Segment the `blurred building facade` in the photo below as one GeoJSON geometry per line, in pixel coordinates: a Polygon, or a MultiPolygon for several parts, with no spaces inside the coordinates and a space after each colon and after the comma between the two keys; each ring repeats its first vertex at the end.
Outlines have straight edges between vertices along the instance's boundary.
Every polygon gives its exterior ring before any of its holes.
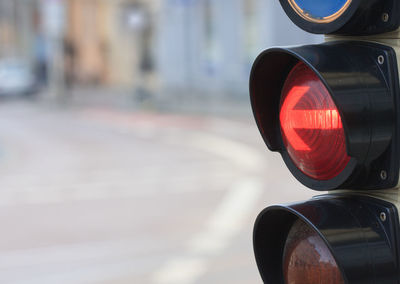
{"type": "Polygon", "coordinates": [[[0,0],[0,58],[18,56],[25,58],[39,66],[39,70],[45,69],[43,65],[54,60],[54,49],[58,48],[63,58],[62,70],[67,84],[102,85],[136,88],[153,88],[152,92],[158,92],[162,97],[181,92],[187,96],[196,94],[223,95],[246,97],[248,77],[252,63],[259,52],[268,47],[275,45],[285,45],[318,42],[321,38],[301,31],[289,21],[280,6],[279,1],[265,0],[72,0],[0,0]],[[54,40],[62,41],[57,45],[54,40]]]}
{"type": "Polygon", "coordinates": [[[21,57],[32,62],[45,57],[47,61],[53,61],[54,37],[62,41],[61,47],[64,55],[64,65],[67,78],[81,84],[96,84],[126,86],[132,86],[139,75],[142,62],[143,55],[148,47],[153,25],[152,20],[154,6],[151,1],[145,0],[6,0],[0,0],[0,58],[21,57]]]}
{"type": "Polygon", "coordinates": [[[159,66],[160,77],[164,86],[173,89],[197,89],[201,93],[207,93],[213,96],[217,94],[227,93],[233,96],[247,97],[248,78],[251,66],[258,53],[265,49],[274,45],[289,45],[303,43],[312,43],[320,41],[321,37],[308,34],[300,30],[289,21],[280,6],[279,1],[262,0],[163,0],[160,15],[158,46],[159,66]]]}
{"type": "Polygon", "coordinates": [[[153,7],[148,0],[144,1],[132,0],[67,0],[68,15],[66,37],[66,44],[70,49],[69,53],[75,63],[71,67],[79,81],[116,85],[134,85],[140,75],[140,69],[144,55],[144,49],[148,48],[145,43],[151,35],[147,34],[154,25],[151,21],[153,7]]]}
{"type": "Polygon", "coordinates": [[[32,48],[36,31],[35,22],[35,18],[37,14],[37,0],[16,0],[12,1],[8,0],[0,0],[0,57],[13,57],[20,56],[29,57],[33,56],[32,48]]]}

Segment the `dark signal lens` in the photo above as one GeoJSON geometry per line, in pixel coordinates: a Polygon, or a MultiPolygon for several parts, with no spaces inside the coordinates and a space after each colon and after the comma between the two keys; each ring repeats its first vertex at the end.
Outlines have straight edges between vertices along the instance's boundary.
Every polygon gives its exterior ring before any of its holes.
{"type": "Polygon", "coordinates": [[[295,222],[288,235],[284,251],[283,265],[283,269],[285,284],[344,284],[343,276],[332,254],[327,246],[320,236],[308,225],[299,220],[295,222]]]}
{"type": "Polygon", "coordinates": [[[339,175],[345,169],[351,158],[347,155],[345,135],[340,114],[327,89],[317,75],[307,66],[300,61],[289,74],[283,87],[282,92],[280,111],[280,123],[283,141],[289,155],[296,166],[306,175],[317,180],[329,180],[339,175]]]}

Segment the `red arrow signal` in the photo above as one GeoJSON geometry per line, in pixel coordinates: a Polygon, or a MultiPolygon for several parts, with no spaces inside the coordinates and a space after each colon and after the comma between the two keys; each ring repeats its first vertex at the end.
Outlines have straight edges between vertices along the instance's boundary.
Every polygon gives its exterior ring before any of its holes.
{"type": "Polygon", "coordinates": [[[300,151],[311,151],[310,147],[306,144],[302,138],[297,134],[296,129],[309,129],[332,130],[343,128],[340,116],[337,109],[299,110],[295,108],[300,100],[310,89],[310,87],[300,86],[294,86],[289,92],[287,97],[281,107],[280,118],[281,126],[284,134],[288,141],[295,150],[300,151]]]}

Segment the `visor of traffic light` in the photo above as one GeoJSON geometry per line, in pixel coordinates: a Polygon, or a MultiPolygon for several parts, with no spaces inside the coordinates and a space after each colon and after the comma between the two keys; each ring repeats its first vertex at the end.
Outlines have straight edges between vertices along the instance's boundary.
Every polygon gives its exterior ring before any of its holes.
{"type": "Polygon", "coordinates": [[[297,25],[304,30],[312,33],[323,34],[369,35],[393,31],[400,26],[400,4],[398,0],[280,0],[281,5],[291,20],[297,25]]]}
{"type": "Polygon", "coordinates": [[[341,188],[376,189],[391,188],[397,185],[399,178],[399,133],[397,125],[399,105],[399,82],[395,50],[379,44],[363,42],[331,42],[320,45],[314,45],[290,48],[273,48],[262,53],[254,63],[250,79],[250,92],[252,107],[258,127],[269,149],[280,152],[286,164],[292,173],[301,183],[315,190],[331,190],[341,188]]]}
{"type": "Polygon", "coordinates": [[[328,284],[361,283],[375,284],[398,283],[399,272],[397,251],[399,247],[398,242],[399,223],[397,209],[393,204],[370,197],[332,196],[315,198],[307,202],[286,206],[273,206],[264,210],[259,216],[255,225],[253,239],[255,255],[258,267],[264,283],[271,284],[303,283],[312,284],[328,284]]]}

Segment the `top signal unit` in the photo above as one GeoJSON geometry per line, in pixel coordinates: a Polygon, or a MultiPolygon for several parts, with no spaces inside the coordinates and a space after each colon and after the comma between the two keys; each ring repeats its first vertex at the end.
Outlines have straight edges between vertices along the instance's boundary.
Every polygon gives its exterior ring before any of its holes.
{"type": "Polygon", "coordinates": [[[397,0],[280,0],[281,5],[291,20],[302,29],[309,32],[319,34],[334,34],[357,35],[371,35],[393,31],[400,26],[400,16],[399,18],[400,2],[397,0]]]}

